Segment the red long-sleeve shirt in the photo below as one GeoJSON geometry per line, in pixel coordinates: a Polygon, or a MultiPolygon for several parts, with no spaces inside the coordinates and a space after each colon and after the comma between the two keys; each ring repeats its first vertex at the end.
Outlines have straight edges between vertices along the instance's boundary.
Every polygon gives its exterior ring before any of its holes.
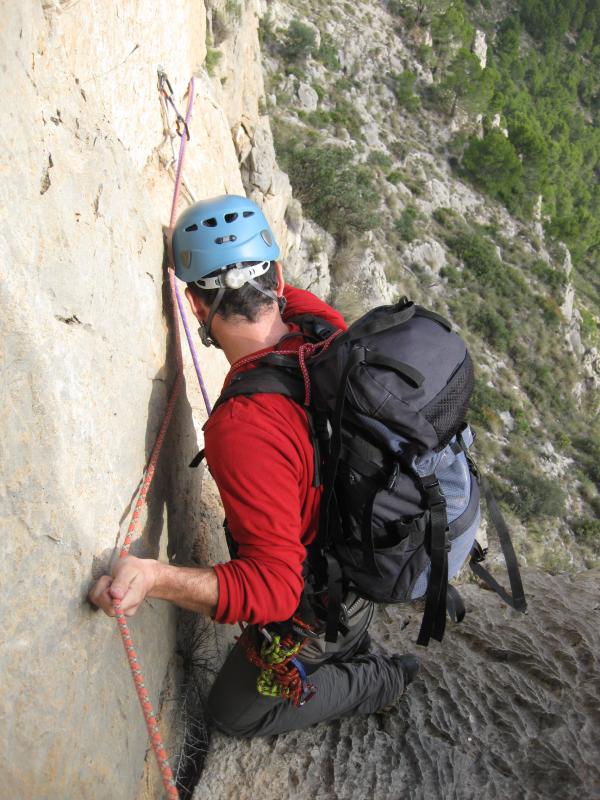
{"type": "MultiPolygon", "coordinates": [[[[313,450],[305,411],[291,399],[275,394],[257,394],[231,398],[216,410],[205,427],[205,450],[208,465],[219,489],[231,533],[237,544],[237,559],[215,566],[219,588],[219,599],[214,619],[223,623],[243,621],[260,624],[288,619],[296,609],[303,589],[302,566],[306,554],[305,547],[313,541],[317,533],[320,490],[313,487],[313,450]]],[[[341,315],[309,292],[286,286],[284,292],[287,302],[283,320],[302,314],[314,314],[345,330],[346,325],[341,315]]],[[[302,336],[286,340],[285,349],[298,349],[303,342],[302,336]]],[[[254,367],[233,364],[225,382],[226,386],[237,371],[254,367]]]]}

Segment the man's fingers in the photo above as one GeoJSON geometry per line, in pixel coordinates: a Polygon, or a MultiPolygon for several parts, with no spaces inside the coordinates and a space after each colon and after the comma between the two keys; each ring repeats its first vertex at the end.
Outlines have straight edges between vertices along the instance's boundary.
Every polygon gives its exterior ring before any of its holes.
{"type": "Polygon", "coordinates": [[[128,588],[124,588],[121,584],[118,584],[113,580],[108,590],[111,598],[121,601],[126,592],[128,588]]]}
{"type": "Polygon", "coordinates": [[[110,616],[114,616],[115,614],[112,600],[110,595],[109,590],[113,581],[112,577],[108,576],[102,576],[91,589],[88,596],[89,601],[97,606],[110,616]]]}
{"type": "Polygon", "coordinates": [[[155,563],[151,560],[144,560],[131,556],[119,559],[113,568],[114,577],[106,576],[101,577],[89,593],[89,600],[99,607],[109,616],[115,616],[114,601],[118,601],[121,611],[128,616],[135,614],[144,599],[153,586],[151,565],[155,563]]]}
{"type": "Polygon", "coordinates": [[[119,601],[122,612],[128,616],[132,616],[136,611],[146,596],[147,590],[143,576],[140,558],[128,557],[119,563],[114,570],[115,574],[109,590],[110,597],[119,601]]]}
{"type": "Polygon", "coordinates": [[[119,600],[121,609],[124,614],[131,617],[137,610],[145,596],[143,589],[143,585],[138,574],[134,574],[131,578],[127,588],[124,590],[122,585],[115,587],[115,581],[111,587],[111,592],[112,596],[119,600]]]}

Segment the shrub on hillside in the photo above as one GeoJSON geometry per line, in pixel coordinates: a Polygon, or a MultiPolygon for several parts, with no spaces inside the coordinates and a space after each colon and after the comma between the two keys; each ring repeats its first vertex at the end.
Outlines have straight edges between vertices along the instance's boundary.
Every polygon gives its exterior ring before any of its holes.
{"type": "Polygon", "coordinates": [[[415,225],[420,216],[416,206],[409,204],[404,209],[401,214],[400,218],[395,221],[394,225],[396,232],[401,236],[402,240],[411,243],[417,236],[417,231],[415,225]]]}
{"type": "Polygon", "coordinates": [[[432,214],[434,220],[442,226],[449,229],[453,228],[461,221],[461,217],[454,209],[447,207],[438,207],[432,214]]]}
{"type": "Polygon", "coordinates": [[[328,70],[336,71],[340,69],[340,64],[338,54],[338,49],[334,39],[331,35],[326,32],[321,33],[321,40],[319,48],[316,52],[315,56],[328,70]]]}
{"type": "Polygon", "coordinates": [[[481,139],[473,138],[469,144],[463,156],[462,166],[471,179],[485,191],[504,202],[509,208],[514,207],[523,191],[523,167],[516,151],[511,142],[498,130],[492,130],[481,139]]]}
{"type": "Polygon", "coordinates": [[[414,87],[416,79],[416,75],[408,69],[400,73],[390,73],[389,77],[390,87],[399,105],[409,111],[416,111],[420,106],[421,102],[419,97],[414,93],[414,87]]]}
{"type": "Polygon", "coordinates": [[[537,259],[529,265],[530,271],[547,287],[550,289],[555,298],[560,298],[564,290],[567,280],[565,271],[554,268],[548,264],[542,259],[537,259]]]}
{"type": "Polygon", "coordinates": [[[494,432],[499,426],[499,411],[507,410],[507,405],[503,397],[497,390],[483,382],[477,375],[469,407],[468,420],[477,428],[483,428],[494,432]]]}
{"type": "Polygon", "coordinates": [[[380,198],[370,167],[355,164],[352,150],[326,143],[321,136],[314,134],[305,138],[299,137],[296,129],[278,128],[275,138],[277,154],[284,168],[288,173],[296,196],[304,205],[308,215],[319,222],[328,231],[339,239],[354,233],[360,233],[375,227],[380,198]]]}
{"type": "Polygon", "coordinates": [[[314,28],[303,23],[299,19],[294,19],[290,23],[285,34],[282,46],[282,56],[289,62],[300,62],[305,60],[316,51],[316,33],[314,28]]]}
{"type": "Polygon", "coordinates": [[[510,482],[511,487],[501,491],[501,497],[518,515],[525,522],[541,517],[560,517],[564,515],[566,507],[566,496],[555,479],[549,478],[537,471],[529,459],[522,460],[514,455],[507,466],[503,471],[503,477],[510,482]]]}
{"type": "Polygon", "coordinates": [[[466,48],[461,48],[451,62],[446,68],[444,76],[439,85],[432,88],[433,98],[437,106],[441,105],[450,116],[454,116],[458,107],[472,114],[486,112],[494,91],[495,73],[489,69],[482,69],[479,60],[476,55],[466,48]]]}
{"type": "Polygon", "coordinates": [[[579,518],[571,521],[571,527],[578,542],[588,545],[595,549],[600,548],[600,519],[583,518],[579,518]]]}
{"type": "Polygon", "coordinates": [[[468,318],[470,328],[476,331],[493,347],[501,352],[506,352],[512,343],[515,333],[510,324],[510,321],[500,314],[493,308],[484,303],[474,310],[474,313],[469,313],[468,318]]]}

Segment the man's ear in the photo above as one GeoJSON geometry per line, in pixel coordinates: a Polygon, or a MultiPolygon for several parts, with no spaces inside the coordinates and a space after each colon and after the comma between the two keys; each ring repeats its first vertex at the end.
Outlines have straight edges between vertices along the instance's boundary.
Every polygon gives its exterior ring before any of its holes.
{"type": "Polygon", "coordinates": [[[276,293],[277,297],[282,297],[285,284],[283,273],[283,269],[281,261],[276,261],[275,263],[276,279],[277,277],[276,293]]]}
{"type": "Polygon", "coordinates": [[[210,309],[198,296],[191,292],[189,288],[185,288],[185,295],[190,305],[192,312],[199,322],[205,322],[208,317],[210,309]]]}

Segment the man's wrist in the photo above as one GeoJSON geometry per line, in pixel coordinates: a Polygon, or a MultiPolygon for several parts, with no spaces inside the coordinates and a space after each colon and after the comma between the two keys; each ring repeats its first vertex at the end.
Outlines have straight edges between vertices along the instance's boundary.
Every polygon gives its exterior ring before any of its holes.
{"type": "Polygon", "coordinates": [[[151,565],[150,573],[148,577],[150,587],[148,591],[148,596],[160,599],[167,599],[163,596],[167,591],[169,575],[167,571],[173,569],[170,565],[162,563],[156,559],[148,563],[151,565]]]}
{"type": "Polygon", "coordinates": [[[218,581],[214,569],[210,567],[183,567],[166,564],[156,561],[152,563],[152,588],[148,590],[148,596],[170,601],[184,608],[211,616],[214,615],[218,601],[218,581]]]}

